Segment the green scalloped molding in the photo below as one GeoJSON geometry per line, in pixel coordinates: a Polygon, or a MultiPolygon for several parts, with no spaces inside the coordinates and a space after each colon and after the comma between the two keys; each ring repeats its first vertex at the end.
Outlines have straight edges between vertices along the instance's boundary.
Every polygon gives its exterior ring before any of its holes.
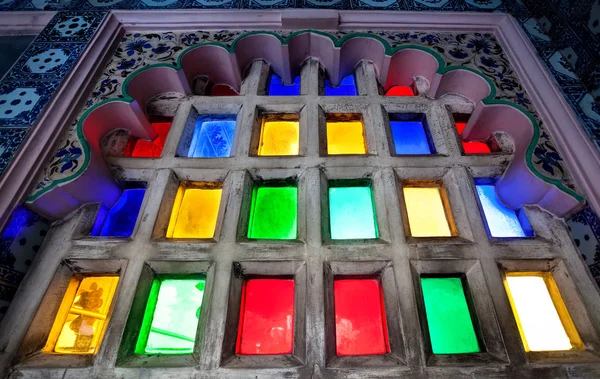
{"type": "Polygon", "coordinates": [[[519,105],[508,101],[495,99],[496,89],[492,81],[480,72],[470,67],[456,66],[446,67],[443,59],[435,50],[417,45],[404,45],[393,48],[382,38],[376,35],[360,32],[348,34],[339,39],[333,35],[326,32],[314,30],[301,30],[290,34],[285,38],[275,32],[267,31],[253,31],[245,33],[236,38],[230,45],[218,42],[206,42],[193,45],[183,50],[177,59],[176,65],[166,64],[156,64],[138,69],[126,78],[121,89],[123,97],[105,100],[93,106],[84,113],[77,124],[77,134],[85,154],[84,162],[79,167],[77,171],[68,177],[53,181],[50,185],[29,196],[26,202],[33,202],[45,193],[58,186],[76,179],[87,168],[90,158],[90,152],[89,145],[83,134],[83,124],[88,115],[95,110],[109,103],[116,102],[132,103],[134,99],[128,94],[128,85],[135,76],[144,71],[159,67],[166,67],[177,71],[182,69],[181,61],[184,55],[196,48],[209,45],[221,47],[231,54],[235,53],[235,47],[242,39],[254,35],[269,35],[275,37],[283,45],[288,45],[293,37],[308,33],[317,34],[329,38],[332,42],[334,48],[340,48],[348,41],[355,38],[366,38],[378,40],[384,47],[386,56],[392,56],[399,51],[407,49],[416,49],[426,52],[436,59],[438,63],[437,73],[441,75],[454,70],[465,70],[476,74],[488,83],[491,92],[482,102],[486,105],[505,105],[513,107],[528,117],[533,125],[534,135],[528,146],[526,156],[526,163],[529,170],[542,180],[553,185],[574,198],[579,202],[584,202],[584,197],[565,185],[561,180],[547,177],[534,166],[532,156],[540,134],[540,128],[533,115],[519,105]]]}

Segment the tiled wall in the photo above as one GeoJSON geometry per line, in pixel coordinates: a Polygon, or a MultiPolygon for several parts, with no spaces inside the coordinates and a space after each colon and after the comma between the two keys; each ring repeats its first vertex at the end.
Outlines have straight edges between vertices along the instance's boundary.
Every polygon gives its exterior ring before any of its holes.
{"type": "MultiPolygon", "coordinates": [[[[506,12],[516,17],[567,99],[579,117],[582,125],[590,138],[600,148],[600,107],[578,78],[583,79],[588,88],[595,88],[597,97],[600,77],[598,61],[600,25],[596,22],[600,12],[600,0],[278,0],[11,0],[0,0],[0,11],[61,10],[30,46],[0,83],[0,173],[5,169],[57,88],[85,48],[109,9],[155,9],[159,8],[236,9],[307,8],[454,11],[506,12]]],[[[0,240],[0,319],[35,253],[39,247],[48,226],[46,222],[30,212],[18,208],[13,217],[30,219],[16,234],[10,226],[5,229],[0,240]]],[[[573,236],[593,273],[600,282],[600,221],[588,207],[568,221],[573,236]]]]}

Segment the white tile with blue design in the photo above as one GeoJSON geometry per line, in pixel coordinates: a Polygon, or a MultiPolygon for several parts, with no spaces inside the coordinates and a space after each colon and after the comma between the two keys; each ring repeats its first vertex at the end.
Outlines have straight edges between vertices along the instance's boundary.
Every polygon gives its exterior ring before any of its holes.
{"type": "Polygon", "coordinates": [[[33,43],[14,65],[10,73],[9,80],[24,79],[37,79],[41,80],[62,78],[68,73],[80,55],[86,47],[86,43],[33,43]]]}
{"type": "Polygon", "coordinates": [[[12,159],[27,136],[30,130],[29,128],[0,128],[0,172],[4,171],[12,159]]]}
{"type": "Polygon", "coordinates": [[[14,81],[5,80],[0,83],[0,127],[29,127],[33,125],[37,118],[60,84],[60,80],[48,81],[36,81],[32,80],[14,81]]]}

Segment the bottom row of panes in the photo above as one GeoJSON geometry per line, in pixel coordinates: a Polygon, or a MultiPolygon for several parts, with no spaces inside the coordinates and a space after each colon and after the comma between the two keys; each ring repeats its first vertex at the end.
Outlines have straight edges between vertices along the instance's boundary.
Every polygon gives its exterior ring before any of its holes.
{"type": "MultiPolygon", "coordinates": [[[[194,349],[206,282],[205,275],[157,275],[153,281],[135,346],[135,354],[192,354],[194,349]]],[[[235,351],[237,355],[267,355],[292,354],[294,349],[295,295],[295,279],[278,277],[246,278],[242,284],[239,319],[235,351]]],[[[551,274],[543,272],[515,272],[506,274],[505,286],[526,351],[549,351],[581,349],[582,344],[551,274]]],[[[390,353],[383,288],[378,277],[334,277],[333,285],[336,355],[343,356],[375,355],[390,353]]],[[[43,352],[53,354],[93,354],[97,351],[108,323],[111,304],[119,281],[119,276],[84,276],[76,275],[69,284],[43,352]]],[[[420,286],[426,319],[426,329],[433,354],[465,354],[485,351],[478,337],[477,317],[471,303],[465,276],[420,276],[420,286]]]]}

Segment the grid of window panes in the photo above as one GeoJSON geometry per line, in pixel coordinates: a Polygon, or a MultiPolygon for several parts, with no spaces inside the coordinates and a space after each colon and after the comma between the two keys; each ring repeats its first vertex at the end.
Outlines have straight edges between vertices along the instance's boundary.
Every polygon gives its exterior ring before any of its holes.
{"type": "Polygon", "coordinates": [[[384,95],[371,64],[364,62],[335,88],[316,62],[309,60],[292,83],[286,83],[260,62],[252,63],[239,94],[226,90],[218,104],[199,95],[180,105],[176,114],[161,114],[172,121],[152,124],[160,136],[153,142],[133,141],[123,157],[110,158],[128,184],[119,201],[110,209],[99,209],[89,237],[72,241],[71,253],[93,246],[105,260],[125,255],[136,268],[147,267],[149,274],[138,281],[139,271],[123,271],[119,280],[133,287],[117,306],[133,305],[130,312],[119,311],[111,320],[109,310],[116,284],[94,273],[74,280],[66,291],[44,351],[53,354],[94,354],[103,340],[107,323],[119,316],[118,325],[128,325],[122,337],[107,340],[119,353],[115,366],[145,366],[158,370],[172,366],[211,367],[213,377],[222,377],[230,366],[258,374],[262,368],[275,368],[297,378],[318,365],[320,371],[330,366],[342,373],[361,367],[394,375],[419,365],[470,365],[509,364],[511,356],[535,352],[582,351],[586,349],[562,296],[547,259],[559,257],[574,258],[574,248],[556,249],[552,234],[535,235],[542,211],[508,208],[497,196],[494,185],[503,172],[492,140],[464,142],[459,135],[468,119],[463,102],[426,99],[413,87],[393,87],[384,95]],[[506,258],[505,246],[515,253],[510,259],[534,256],[545,262],[537,267],[489,263],[506,258]],[[520,346],[508,346],[506,330],[520,337],[520,346]],[[181,262],[203,262],[209,265],[195,271],[181,262]],[[245,269],[247,262],[264,262],[261,268],[245,269]],[[299,264],[307,275],[297,274],[299,264]]]}

